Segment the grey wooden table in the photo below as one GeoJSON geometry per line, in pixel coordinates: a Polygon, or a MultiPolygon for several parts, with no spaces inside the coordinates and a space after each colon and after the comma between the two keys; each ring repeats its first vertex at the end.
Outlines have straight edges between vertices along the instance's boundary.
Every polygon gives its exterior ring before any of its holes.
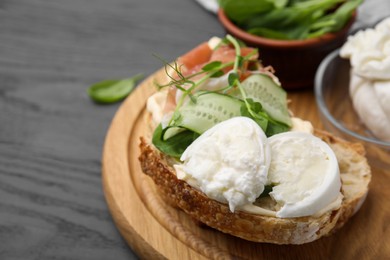
{"type": "MultiPolygon", "coordinates": [[[[117,231],[108,211],[101,185],[101,157],[105,134],[112,118],[120,104],[103,106],[92,103],[86,93],[87,87],[94,82],[112,78],[125,78],[138,73],[150,74],[160,68],[161,64],[152,54],[158,54],[167,60],[171,60],[214,35],[221,36],[225,34],[214,15],[207,12],[191,0],[0,0],[0,259],[129,259],[137,258],[117,231]]],[[[390,0],[367,0],[362,8],[362,14],[356,26],[363,26],[376,21],[390,11],[390,0]]]]}

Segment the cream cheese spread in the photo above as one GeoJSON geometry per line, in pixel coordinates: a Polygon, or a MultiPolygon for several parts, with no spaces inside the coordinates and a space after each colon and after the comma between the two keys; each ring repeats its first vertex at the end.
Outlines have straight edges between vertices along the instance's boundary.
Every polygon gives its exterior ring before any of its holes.
{"type": "Polygon", "coordinates": [[[292,125],[292,129],[291,127],[290,131],[299,132],[304,132],[312,134],[314,131],[314,129],[311,123],[312,122],[307,121],[297,117],[291,117],[292,125]]]}
{"type": "Polygon", "coordinates": [[[168,91],[164,90],[165,91],[159,91],[150,96],[147,100],[146,106],[147,112],[151,113],[153,122],[156,124],[160,123],[162,120],[164,115],[163,112],[164,107],[167,97],[168,91]]]}

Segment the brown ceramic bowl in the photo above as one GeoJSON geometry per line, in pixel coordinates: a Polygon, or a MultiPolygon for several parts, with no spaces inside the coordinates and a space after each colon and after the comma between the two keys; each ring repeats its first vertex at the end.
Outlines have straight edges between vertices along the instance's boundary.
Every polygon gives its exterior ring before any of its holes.
{"type": "Polygon", "coordinates": [[[328,33],[320,37],[306,40],[278,40],[266,38],[250,34],[235,25],[226,15],[221,8],[218,12],[218,18],[228,33],[244,42],[249,46],[258,48],[260,53],[260,59],[265,66],[270,65],[275,69],[276,73],[282,84],[285,89],[296,89],[313,87],[314,83],[314,76],[319,65],[325,56],[342,45],[345,41],[348,35],[349,30],[356,18],[356,11],[353,15],[349,22],[340,31],[333,33],[328,33]]]}

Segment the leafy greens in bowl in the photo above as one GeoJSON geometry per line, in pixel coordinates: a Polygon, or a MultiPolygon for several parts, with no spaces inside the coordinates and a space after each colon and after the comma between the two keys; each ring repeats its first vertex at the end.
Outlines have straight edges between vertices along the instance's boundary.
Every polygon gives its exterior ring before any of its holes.
{"type": "Polygon", "coordinates": [[[299,40],[315,38],[327,33],[336,32],[342,29],[350,19],[356,8],[361,4],[363,0],[239,0],[219,0],[220,7],[229,19],[240,28],[251,34],[271,39],[288,40],[299,40]]]}

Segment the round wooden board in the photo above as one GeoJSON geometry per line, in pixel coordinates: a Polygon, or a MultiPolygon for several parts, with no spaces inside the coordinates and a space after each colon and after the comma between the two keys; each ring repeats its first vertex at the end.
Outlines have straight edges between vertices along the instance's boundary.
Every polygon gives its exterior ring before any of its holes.
{"type": "MultiPolygon", "coordinates": [[[[339,231],[335,234],[304,245],[288,245],[284,246],[269,244],[248,242],[206,227],[201,227],[181,211],[168,205],[161,200],[152,181],[141,171],[138,160],[139,152],[139,137],[147,132],[147,127],[144,121],[146,100],[154,91],[153,81],[163,78],[164,72],[160,70],[140,84],[138,88],[125,100],[115,116],[106,137],[102,160],[103,168],[103,186],[107,202],[116,225],[122,235],[139,256],[146,259],[166,258],[171,259],[374,259],[390,258],[390,232],[388,226],[390,215],[390,190],[387,186],[390,182],[390,173],[379,169],[373,169],[373,177],[368,196],[360,211],[339,231]]],[[[296,115],[313,122],[316,127],[321,127],[312,91],[289,92],[289,97],[292,101],[291,108],[296,115]]]]}

